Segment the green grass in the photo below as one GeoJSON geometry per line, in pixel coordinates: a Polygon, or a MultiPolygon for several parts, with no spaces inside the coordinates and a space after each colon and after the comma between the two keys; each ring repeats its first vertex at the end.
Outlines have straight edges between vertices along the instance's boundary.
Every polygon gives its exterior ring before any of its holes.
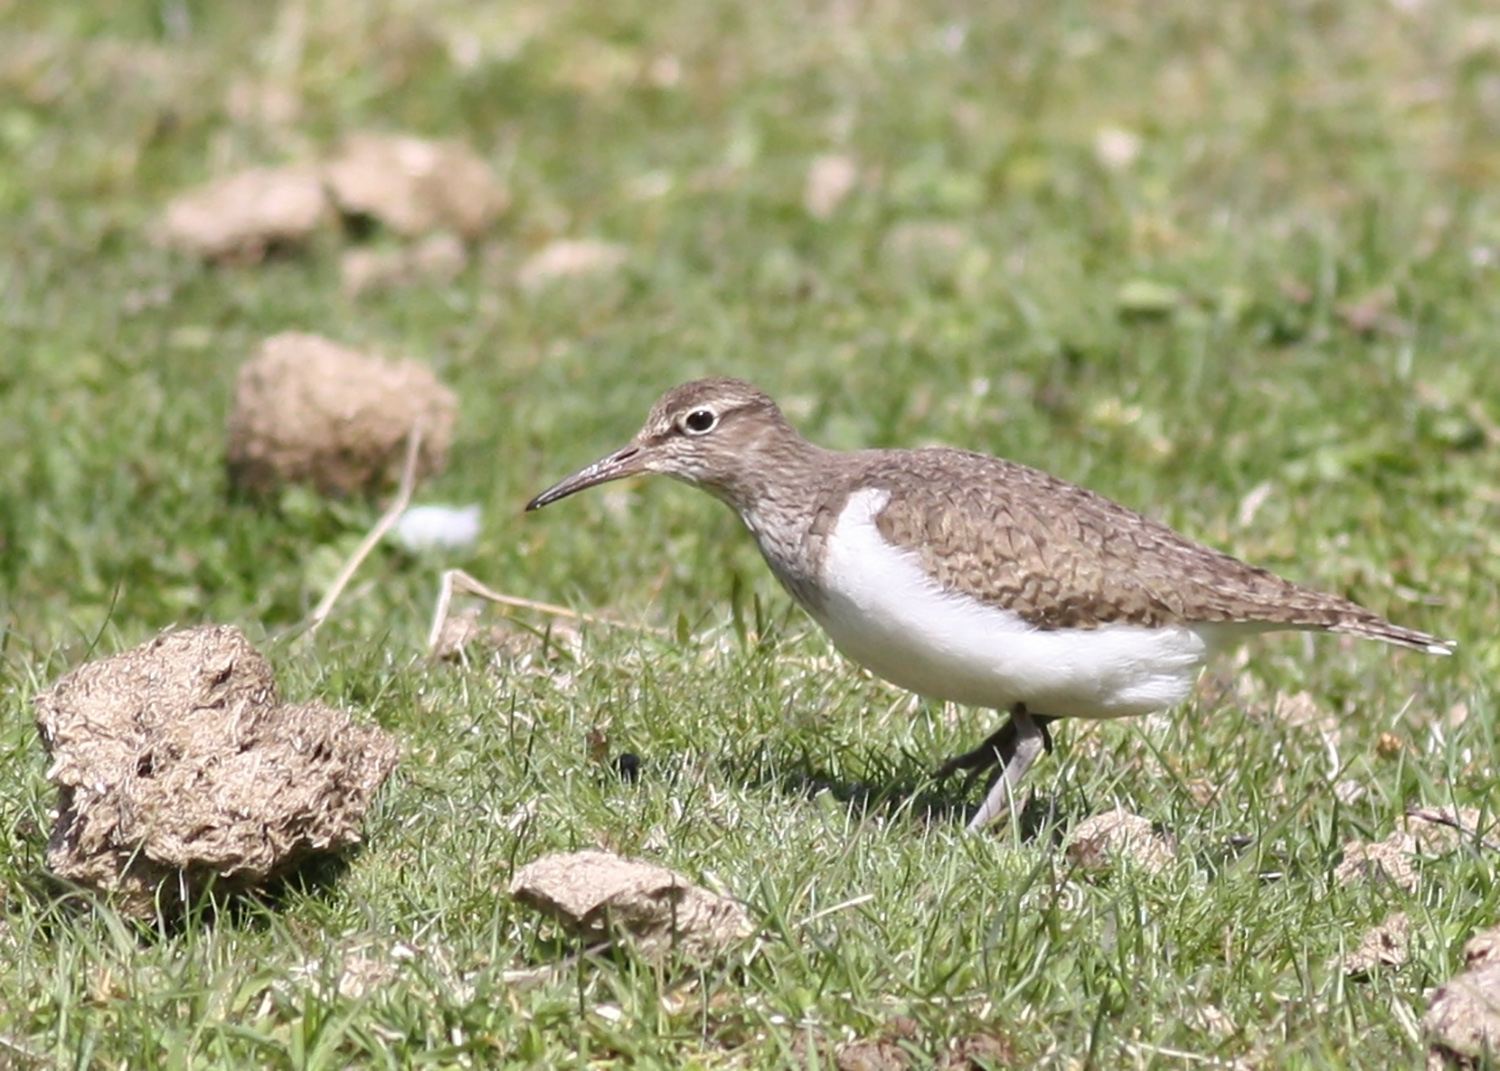
{"type": "Polygon", "coordinates": [[[913,1018],[916,1054],[976,1032],[1004,1037],[1022,1067],[1390,1068],[1416,1062],[1425,991],[1457,968],[1463,939],[1500,916],[1494,856],[1465,850],[1423,863],[1417,892],[1332,882],[1344,841],[1383,838],[1409,804],[1492,803],[1499,746],[1490,680],[1500,666],[1499,203],[1500,47],[1488,5],[1134,3],[785,5],[706,3],[59,4],[13,0],[0,10],[0,647],[4,684],[0,747],[0,1064],[151,1068],[537,1065],[785,1067],[913,1018]],[[839,447],[943,442],[1004,454],[1093,487],[1232,552],[1461,641],[1447,661],[1329,639],[1271,638],[1215,666],[1199,697],[1168,718],[1060,728],[1058,750],[1034,772],[1039,835],[963,836],[960,804],[924,772],[989,731],[990,715],[924,705],[849,668],[776,587],[735,518],[708,498],[659,481],[521,516],[529,495],[625,439],[665,387],[705,372],[747,376],[781,399],[810,439],[839,447]],[[239,624],[272,653],[285,694],[349,706],[399,735],[407,752],[346,871],[237,912],[152,933],[54,901],[41,880],[51,798],[29,698],[70,666],[183,623],[239,624]],[[453,463],[419,498],[485,505],[485,536],[463,562],[376,553],[310,647],[267,643],[306,614],[381,507],[291,494],[259,509],[226,496],[223,431],[235,368],[268,333],[294,328],[429,362],[463,399],[453,463]],[[151,246],[144,229],[174,192],[235,168],[296,157],[370,125],[469,140],[507,177],[516,203],[459,280],[351,299],[340,294],[337,240],[258,266],[207,268],[151,246]],[[755,951],[698,974],[663,974],[628,958],[586,959],[524,986],[507,974],[557,959],[555,934],[504,894],[514,869],[547,850],[597,845],[652,859],[745,898],[765,932],[755,951]],[[440,568],[461,564],[498,589],[667,629],[589,629],[576,659],[431,667],[421,651],[440,568]],[[1075,872],[1055,835],[1119,802],[1171,831],[1179,857],[1167,871],[1075,872]],[[617,278],[527,295],[511,283],[514,265],[555,235],[604,238],[631,250],[617,278]],[[1406,966],[1348,980],[1328,962],[1394,909],[1410,913],[1416,938],[1406,966]],[[1338,762],[1364,795],[1339,803],[1319,736],[1273,716],[1274,696],[1306,690],[1343,723],[1338,762]],[[827,223],[800,207],[809,160],[834,150],[860,162],[862,183],[827,223]],[[903,264],[884,244],[893,226],[951,223],[968,245],[948,263],[903,264]],[[589,759],[592,731],[645,760],[634,786],[589,759]],[[261,123],[234,102],[271,90],[297,103],[293,123],[261,123]],[[1101,164],[1095,141],[1106,128],[1138,135],[1139,156],[1119,170],[1101,164]]]}

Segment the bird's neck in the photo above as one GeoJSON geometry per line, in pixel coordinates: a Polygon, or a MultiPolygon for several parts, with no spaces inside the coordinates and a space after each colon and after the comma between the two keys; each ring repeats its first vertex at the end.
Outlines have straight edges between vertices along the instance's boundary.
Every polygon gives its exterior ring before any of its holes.
{"type": "Polygon", "coordinates": [[[811,444],[787,427],[746,442],[734,479],[710,490],[734,509],[755,538],[764,558],[784,587],[807,608],[815,610],[823,544],[837,508],[840,462],[846,455],[811,444]]]}
{"type": "Polygon", "coordinates": [[[758,518],[790,517],[806,509],[826,477],[830,464],[839,454],[809,443],[788,426],[783,424],[768,426],[742,438],[735,446],[735,463],[720,477],[706,484],[705,488],[736,510],[752,529],[756,530],[758,518]]]}

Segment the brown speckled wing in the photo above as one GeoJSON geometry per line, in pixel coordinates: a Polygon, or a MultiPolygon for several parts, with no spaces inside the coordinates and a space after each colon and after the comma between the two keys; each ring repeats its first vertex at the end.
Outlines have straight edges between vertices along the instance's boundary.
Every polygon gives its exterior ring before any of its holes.
{"type": "Polygon", "coordinates": [[[893,543],[915,550],[928,572],[945,587],[1012,610],[1040,629],[1091,628],[1114,622],[1153,626],[1177,623],[1255,622],[1274,627],[1338,630],[1421,648],[1442,642],[1423,633],[1396,626],[1343,598],[1307,589],[1193,541],[1095,493],[1020,464],[952,449],[869,452],[865,484],[889,489],[892,497],[876,520],[880,532],[893,543]]]}

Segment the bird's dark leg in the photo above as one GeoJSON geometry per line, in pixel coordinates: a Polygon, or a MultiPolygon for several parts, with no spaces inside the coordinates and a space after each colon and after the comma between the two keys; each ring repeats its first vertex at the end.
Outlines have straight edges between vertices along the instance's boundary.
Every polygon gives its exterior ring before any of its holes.
{"type": "Polygon", "coordinates": [[[967,783],[972,783],[978,774],[989,768],[1009,762],[1017,741],[1017,729],[1015,719],[1025,714],[1040,732],[1045,753],[1053,751],[1053,740],[1047,725],[1058,719],[1048,716],[1029,714],[1023,703],[1013,705],[1006,721],[979,746],[947,761],[933,775],[935,779],[943,779],[960,770],[972,771],[967,783]]]}
{"type": "Polygon", "coordinates": [[[969,781],[986,769],[1006,762],[1015,745],[1016,733],[1013,717],[1017,708],[1014,708],[1002,725],[976,748],[952,758],[942,765],[933,775],[935,779],[945,779],[961,769],[971,771],[969,781]]]}
{"type": "Polygon", "coordinates": [[[1050,752],[1054,745],[1047,725],[1056,718],[1031,714],[1021,702],[1012,707],[1007,721],[977,748],[949,760],[934,775],[940,779],[962,769],[969,771],[965,789],[985,770],[1000,766],[990,783],[985,800],[967,827],[972,832],[989,824],[1005,812],[1030,767],[1043,751],[1050,752]]]}

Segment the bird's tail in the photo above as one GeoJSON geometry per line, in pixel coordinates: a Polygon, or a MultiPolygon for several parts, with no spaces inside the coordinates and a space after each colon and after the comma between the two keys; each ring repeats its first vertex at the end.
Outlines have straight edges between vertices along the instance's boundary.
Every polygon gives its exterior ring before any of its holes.
{"type": "Polygon", "coordinates": [[[1330,631],[1344,633],[1377,640],[1437,655],[1451,655],[1456,645],[1455,641],[1447,640],[1431,634],[1397,625],[1371,613],[1367,615],[1349,616],[1330,627],[1330,631]]]}

